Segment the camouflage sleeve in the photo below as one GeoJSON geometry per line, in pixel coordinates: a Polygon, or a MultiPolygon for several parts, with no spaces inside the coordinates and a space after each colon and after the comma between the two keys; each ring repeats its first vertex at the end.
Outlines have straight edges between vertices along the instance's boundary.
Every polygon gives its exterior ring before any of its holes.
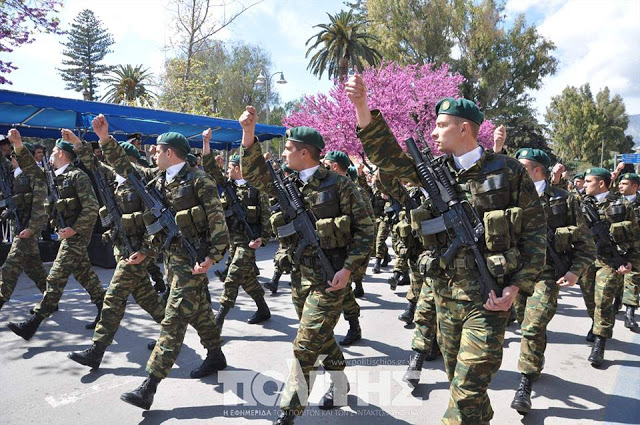
{"type": "Polygon", "coordinates": [[[96,171],[96,163],[94,159],[95,158],[91,144],[85,141],[84,140],[79,147],[74,145],[74,151],[78,159],[84,164],[86,168],[92,171],[96,171]]]}
{"type": "Polygon", "coordinates": [[[546,261],[546,216],[539,196],[533,182],[522,165],[517,160],[511,160],[513,175],[511,179],[512,191],[515,191],[516,206],[522,208],[523,212],[522,229],[518,240],[517,247],[520,252],[522,268],[511,275],[510,284],[519,287],[524,293],[529,294],[533,293],[535,282],[546,261]]]}
{"type": "Polygon", "coordinates": [[[573,241],[574,248],[572,252],[572,263],[570,272],[580,277],[595,260],[595,244],[587,226],[580,208],[578,200],[571,193],[567,199],[569,215],[569,223],[573,225],[577,226],[577,240],[573,241]]]}
{"type": "Polygon", "coordinates": [[[263,245],[264,244],[268,243],[271,237],[271,229],[270,220],[271,214],[269,198],[266,194],[260,192],[259,196],[260,208],[260,223],[261,233],[260,237],[262,238],[263,245]]]}
{"type": "Polygon", "coordinates": [[[126,178],[132,171],[136,170],[145,176],[146,179],[150,180],[154,178],[157,173],[157,168],[152,168],[134,167],[129,160],[124,150],[113,137],[110,136],[105,142],[100,142],[101,147],[106,161],[118,175],[126,178]]]}
{"type": "Polygon", "coordinates": [[[81,211],[73,227],[76,232],[86,237],[90,237],[97,219],[99,204],[91,182],[87,174],[80,170],[78,170],[73,177],[73,184],[81,205],[81,211]]]}
{"type": "MultiPolygon", "coordinates": [[[[17,162],[19,166],[25,174],[36,179],[40,179],[46,181],[46,177],[44,171],[40,168],[32,155],[28,149],[23,146],[15,150],[17,162]]],[[[47,158],[43,159],[47,161],[47,158]]]]}
{"type": "Polygon", "coordinates": [[[640,228],[633,208],[627,203],[626,206],[626,220],[631,221],[631,227],[632,233],[631,240],[633,241],[630,245],[629,251],[625,257],[632,265],[632,270],[640,270],[640,228]]]}
{"type": "Polygon", "coordinates": [[[216,184],[222,184],[225,178],[222,171],[221,167],[217,163],[213,154],[204,155],[202,161],[203,168],[205,172],[209,174],[213,179],[216,184]]]}
{"type": "Polygon", "coordinates": [[[208,256],[216,263],[220,261],[224,256],[229,240],[228,231],[223,210],[214,181],[206,175],[202,174],[195,179],[194,186],[197,196],[206,212],[209,225],[209,252],[208,256]]]}
{"type": "Polygon", "coordinates": [[[29,229],[34,236],[38,237],[40,233],[44,228],[48,221],[48,216],[44,205],[48,194],[46,182],[42,179],[33,179],[32,200],[29,222],[29,229]]]}
{"type": "Polygon", "coordinates": [[[344,179],[339,179],[340,208],[343,213],[351,217],[351,234],[352,238],[348,250],[346,259],[344,263],[344,268],[353,272],[366,261],[374,242],[374,227],[373,220],[365,208],[363,200],[354,183],[349,179],[345,177],[344,179]]]}
{"type": "Polygon", "coordinates": [[[262,153],[260,145],[256,137],[254,145],[250,148],[246,150],[243,146],[240,150],[241,162],[241,168],[243,176],[247,181],[261,192],[265,193],[268,197],[277,197],[277,193],[274,186],[269,173],[268,167],[262,153]]]}
{"type": "Polygon", "coordinates": [[[380,111],[372,110],[372,122],[364,129],[357,128],[356,133],[362,144],[364,150],[367,156],[374,165],[378,166],[381,178],[385,173],[390,178],[398,178],[404,181],[410,181],[416,183],[420,183],[413,162],[404,152],[389,128],[380,111]]]}

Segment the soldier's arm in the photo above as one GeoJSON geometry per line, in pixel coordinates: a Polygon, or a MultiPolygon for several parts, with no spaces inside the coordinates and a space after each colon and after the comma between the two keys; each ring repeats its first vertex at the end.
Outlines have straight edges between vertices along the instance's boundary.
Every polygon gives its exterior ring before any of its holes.
{"type": "Polygon", "coordinates": [[[595,260],[596,256],[595,254],[596,250],[594,240],[590,233],[585,221],[577,199],[570,194],[567,200],[570,215],[569,218],[569,224],[578,227],[576,232],[577,238],[573,242],[574,248],[572,254],[572,263],[569,271],[579,277],[583,274],[586,270],[595,260]]]}
{"type": "Polygon", "coordinates": [[[81,205],[81,209],[78,217],[73,227],[76,232],[85,236],[90,236],[93,230],[98,214],[99,204],[93,187],[89,178],[86,173],[78,170],[73,177],[73,184],[81,205]]]}
{"type": "Polygon", "coordinates": [[[259,192],[260,214],[260,224],[261,232],[260,236],[262,240],[263,245],[267,243],[270,239],[271,235],[271,226],[269,220],[271,216],[269,198],[265,193],[259,192]]]}
{"type": "Polygon", "coordinates": [[[213,154],[206,154],[208,155],[203,155],[202,160],[203,170],[211,176],[214,180],[215,184],[222,184],[224,180],[224,176],[221,167],[217,163],[213,154]]]}
{"type": "MultiPolygon", "coordinates": [[[[31,153],[24,145],[21,145],[15,149],[16,157],[19,166],[25,174],[33,178],[47,181],[46,180],[46,177],[44,172],[38,165],[31,153]]],[[[43,161],[47,161],[49,159],[44,157],[43,161]]]]}
{"type": "Polygon", "coordinates": [[[340,209],[345,214],[350,216],[351,220],[351,242],[348,249],[347,256],[343,267],[353,272],[355,270],[365,262],[374,242],[374,226],[372,218],[367,212],[362,198],[355,186],[347,177],[339,180],[340,209]]]}
{"type": "Polygon", "coordinates": [[[269,173],[268,167],[262,153],[257,136],[252,146],[248,148],[244,147],[240,148],[241,164],[241,168],[243,176],[249,183],[268,196],[276,197],[277,193],[274,186],[269,173]]]}
{"type": "Polygon", "coordinates": [[[31,232],[37,238],[46,225],[48,220],[48,216],[44,205],[48,194],[47,186],[45,181],[41,179],[33,179],[32,201],[28,228],[31,232]]]}
{"type": "Polygon", "coordinates": [[[632,233],[631,238],[632,242],[629,249],[625,259],[632,263],[632,271],[640,271],[640,228],[637,219],[636,215],[632,207],[626,202],[626,219],[631,222],[631,229],[632,233]]]}
{"type": "Polygon", "coordinates": [[[79,160],[91,171],[96,171],[96,161],[94,160],[95,156],[91,144],[85,141],[81,141],[74,144],[74,152],[79,160]]]}
{"type": "Polygon", "coordinates": [[[194,186],[197,196],[205,210],[207,216],[209,227],[209,252],[208,257],[215,263],[219,262],[224,256],[229,241],[229,237],[223,210],[222,206],[217,193],[217,189],[213,180],[207,176],[202,175],[195,179],[194,186]]]}
{"type": "Polygon", "coordinates": [[[146,168],[140,167],[134,168],[124,150],[112,136],[110,136],[104,140],[100,140],[100,144],[106,161],[114,170],[119,175],[126,178],[132,171],[137,170],[149,180],[153,178],[157,172],[157,168],[146,168]]]}

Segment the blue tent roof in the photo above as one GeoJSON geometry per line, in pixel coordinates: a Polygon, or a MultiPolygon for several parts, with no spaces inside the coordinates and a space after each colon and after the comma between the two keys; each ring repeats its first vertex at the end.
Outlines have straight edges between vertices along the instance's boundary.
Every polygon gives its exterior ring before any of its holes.
{"type": "MultiPolygon", "coordinates": [[[[107,103],[78,100],[3,90],[0,90],[0,134],[6,134],[10,128],[17,128],[24,137],[60,138],[60,129],[65,128],[77,131],[85,140],[98,140],[91,126],[92,119],[99,114],[105,115],[109,124],[109,130],[118,140],[125,140],[128,133],[142,133],[144,143],[153,144],[158,135],[170,131],[179,132],[189,139],[192,147],[198,148],[202,146],[202,132],[210,127],[213,131],[211,146],[216,149],[229,149],[239,147],[242,135],[242,128],[236,120],[222,119],[153,109],[125,106],[107,103]]],[[[256,127],[256,136],[262,141],[284,136],[286,127],[259,124],[256,127]]]]}

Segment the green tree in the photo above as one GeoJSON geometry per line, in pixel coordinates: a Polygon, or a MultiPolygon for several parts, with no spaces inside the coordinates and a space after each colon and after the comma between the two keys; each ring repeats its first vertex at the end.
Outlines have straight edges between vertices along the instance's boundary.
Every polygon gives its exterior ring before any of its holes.
{"type": "Polygon", "coordinates": [[[185,81],[184,77],[187,66],[186,58],[182,57],[166,60],[165,65],[164,73],[161,78],[162,93],[159,99],[159,106],[167,110],[199,115],[212,116],[218,115],[212,105],[211,87],[215,85],[218,80],[218,76],[208,74],[203,71],[206,67],[204,62],[194,58],[189,66],[191,67],[192,77],[185,81]]]}
{"type": "Polygon", "coordinates": [[[381,54],[374,48],[370,47],[370,43],[379,41],[375,37],[365,32],[366,22],[361,20],[351,10],[347,12],[342,11],[335,15],[327,14],[330,20],[330,24],[321,24],[313,26],[322,29],[318,33],[307,40],[305,45],[308,45],[315,39],[307,51],[305,57],[309,56],[313,50],[319,49],[311,57],[307,69],[311,70],[312,74],[320,78],[326,70],[330,79],[335,78],[342,80],[346,78],[350,66],[354,66],[360,71],[364,70],[365,63],[374,66],[380,62],[381,54]]]}
{"type": "Polygon", "coordinates": [[[112,67],[101,63],[107,54],[112,51],[108,48],[115,43],[110,33],[103,27],[102,23],[90,9],[84,9],[74,19],[74,24],[68,35],[68,42],[62,43],[66,48],[63,53],[68,59],[61,61],[66,67],[58,70],[62,78],[66,83],[66,89],[78,91],[83,91],[83,95],[86,100],[97,100],[96,91],[98,85],[102,80],[100,76],[110,71],[112,67]]]}
{"type": "Polygon", "coordinates": [[[126,65],[120,65],[110,72],[103,81],[108,84],[107,91],[102,100],[112,103],[123,104],[134,106],[150,107],[154,105],[156,95],[146,87],[152,84],[152,75],[148,68],[143,70],[143,65],[132,66],[128,64],[126,65]]]}

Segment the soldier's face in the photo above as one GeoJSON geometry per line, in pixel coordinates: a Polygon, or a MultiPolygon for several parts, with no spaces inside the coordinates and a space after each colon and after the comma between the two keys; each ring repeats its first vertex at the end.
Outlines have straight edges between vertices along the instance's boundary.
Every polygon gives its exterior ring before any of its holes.
{"type": "Polygon", "coordinates": [[[593,196],[601,193],[605,193],[607,191],[607,187],[604,180],[598,178],[594,176],[586,176],[584,184],[585,193],[590,196],[593,196]]]}
{"type": "Polygon", "coordinates": [[[574,182],[574,187],[578,190],[582,190],[584,186],[584,180],[580,179],[575,179],[574,182]]]}
{"type": "Polygon", "coordinates": [[[234,163],[229,163],[228,170],[227,169],[229,178],[235,180],[242,179],[242,173],[239,165],[235,165],[234,163]]]}
{"type": "Polygon", "coordinates": [[[0,145],[0,148],[3,156],[8,156],[11,152],[11,144],[9,143],[4,144],[0,145]]]}
{"type": "Polygon", "coordinates": [[[288,167],[295,171],[299,171],[303,170],[303,162],[301,157],[304,150],[298,150],[294,143],[287,139],[282,155],[281,155],[285,162],[288,167]]]}
{"type": "Polygon", "coordinates": [[[34,160],[35,158],[36,162],[40,162],[43,160],[44,156],[44,150],[42,149],[36,149],[34,155],[34,160]]]}
{"type": "Polygon", "coordinates": [[[63,163],[62,159],[64,155],[61,149],[60,149],[56,146],[54,146],[50,159],[50,162],[52,166],[56,169],[63,165],[63,163]]]}
{"type": "Polygon", "coordinates": [[[166,170],[170,166],[172,165],[169,157],[173,152],[164,145],[159,145],[156,154],[156,161],[158,168],[162,170],[166,170]]]}
{"type": "Polygon", "coordinates": [[[460,143],[462,135],[462,128],[459,121],[455,117],[445,114],[440,114],[437,118],[435,127],[432,133],[432,137],[436,143],[436,147],[442,152],[447,154],[455,152],[455,146],[460,143]]]}
{"type": "Polygon", "coordinates": [[[622,195],[633,195],[637,193],[638,189],[638,184],[631,182],[633,181],[627,180],[621,180],[618,185],[619,191],[622,195]]]}

